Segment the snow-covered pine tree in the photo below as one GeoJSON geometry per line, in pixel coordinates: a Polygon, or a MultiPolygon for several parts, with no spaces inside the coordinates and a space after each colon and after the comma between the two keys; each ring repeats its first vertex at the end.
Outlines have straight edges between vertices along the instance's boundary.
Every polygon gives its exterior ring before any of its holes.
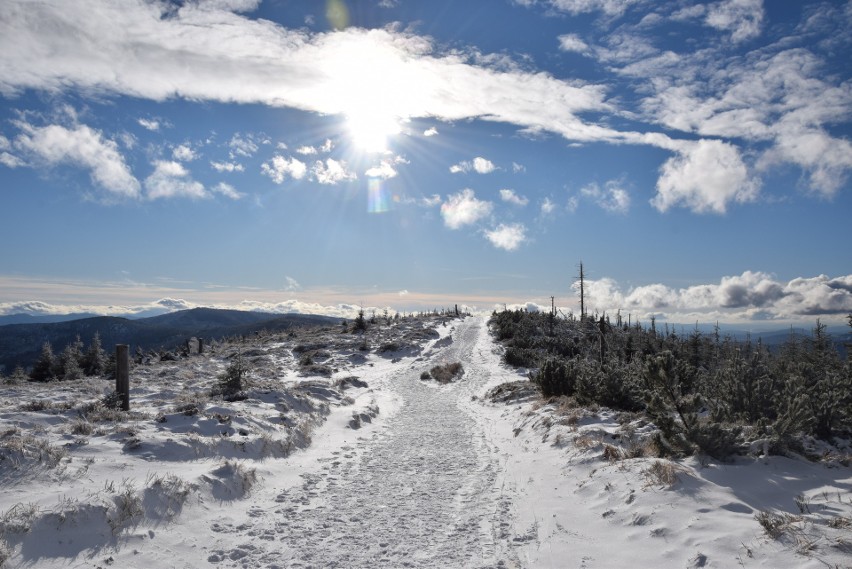
{"type": "Polygon", "coordinates": [[[33,381],[49,381],[54,377],[55,357],[53,353],[52,347],[49,342],[44,342],[41,351],[39,358],[34,365],[30,376],[33,381]]]}

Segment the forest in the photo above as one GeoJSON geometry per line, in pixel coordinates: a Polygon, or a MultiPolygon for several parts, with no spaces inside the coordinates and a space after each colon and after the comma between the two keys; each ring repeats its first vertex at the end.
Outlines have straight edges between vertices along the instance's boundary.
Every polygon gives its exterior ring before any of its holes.
{"type": "Polygon", "coordinates": [[[673,326],[659,331],[654,320],[647,326],[605,316],[560,317],[553,312],[530,312],[523,310],[506,310],[493,313],[490,322],[497,339],[505,346],[504,359],[508,365],[530,369],[529,376],[545,398],[566,397],[583,406],[603,406],[631,413],[643,413],[660,429],[653,442],[658,456],[681,456],[698,452],[722,459],[739,454],[758,444],[774,454],[803,453],[803,436],[831,442],[837,437],[848,438],[852,432],[852,361],[841,356],[824,324],[817,321],[809,338],[792,335],[778,350],[771,350],[758,339],[737,340],[715,328],[714,333],[708,335],[696,329],[687,334],[677,334],[673,326]]]}

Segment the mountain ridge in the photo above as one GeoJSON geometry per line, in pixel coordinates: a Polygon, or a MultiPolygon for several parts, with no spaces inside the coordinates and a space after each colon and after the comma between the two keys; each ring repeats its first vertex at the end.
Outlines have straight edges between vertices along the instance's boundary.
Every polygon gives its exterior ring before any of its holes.
{"type": "Polygon", "coordinates": [[[114,344],[129,344],[132,350],[173,349],[193,336],[216,339],[228,336],[246,335],[261,330],[279,332],[295,327],[331,325],[340,323],[339,318],[318,315],[265,313],[207,308],[195,308],[157,316],[135,319],[112,316],[95,316],[59,322],[39,323],[17,323],[0,325],[0,364],[8,374],[17,365],[28,367],[36,361],[45,342],[50,342],[55,355],[78,336],[88,346],[95,333],[99,334],[103,348],[109,352],[114,344]]]}

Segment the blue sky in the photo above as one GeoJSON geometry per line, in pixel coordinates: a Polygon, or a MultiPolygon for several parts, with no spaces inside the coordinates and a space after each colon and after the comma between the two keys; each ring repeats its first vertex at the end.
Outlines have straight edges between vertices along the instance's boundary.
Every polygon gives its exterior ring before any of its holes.
{"type": "Polygon", "coordinates": [[[589,281],[590,307],[677,322],[725,322],[757,327],[821,320],[839,324],[852,309],[850,174],[852,170],[852,80],[848,58],[852,44],[852,2],[819,2],[591,0],[369,1],[198,0],[193,2],[8,0],[0,5],[0,200],[0,314],[87,311],[109,314],[147,314],[197,305],[350,315],[356,306],[412,310],[458,304],[488,311],[496,305],[549,305],[552,294],[564,310],[579,310],[572,285],[581,259],[589,281]]]}

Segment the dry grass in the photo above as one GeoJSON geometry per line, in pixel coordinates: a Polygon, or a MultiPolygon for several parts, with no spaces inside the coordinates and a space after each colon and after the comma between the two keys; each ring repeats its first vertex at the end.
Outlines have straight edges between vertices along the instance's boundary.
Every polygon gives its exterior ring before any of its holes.
{"type": "Polygon", "coordinates": [[[112,498],[112,504],[107,514],[107,521],[111,528],[113,533],[116,533],[129,524],[138,521],[144,514],[141,497],[136,491],[134,484],[128,480],[123,480],[120,492],[112,498]]]}
{"type": "Polygon", "coordinates": [[[55,406],[53,402],[46,399],[40,400],[32,400],[22,405],[21,408],[24,411],[31,412],[35,412],[52,411],[55,406]]]}
{"type": "Polygon", "coordinates": [[[82,418],[80,418],[71,422],[69,428],[69,433],[76,435],[89,436],[94,432],[94,428],[92,424],[88,421],[82,418]]]}
{"type": "Polygon", "coordinates": [[[4,540],[0,537],[0,568],[5,567],[7,562],[11,556],[11,552],[9,547],[4,540]]]}
{"type": "Polygon", "coordinates": [[[843,529],[852,528],[852,518],[841,516],[835,516],[829,520],[827,525],[832,528],[837,529],[843,529]]]}
{"type": "Polygon", "coordinates": [[[585,451],[595,448],[601,445],[601,440],[599,436],[584,435],[580,435],[575,437],[573,441],[574,445],[579,449],[585,451]]]}
{"type": "Polygon", "coordinates": [[[787,531],[791,529],[795,523],[800,522],[803,518],[786,513],[776,514],[771,512],[761,511],[753,516],[763,528],[766,533],[770,538],[777,539],[787,531]]]}
{"type": "Polygon", "coordinates": [[[656,460],[648,468],[643,471],[649,486],[660,486],[669,488],[675,485],[680,479],[679,475],[684,474],[690,474],[687,469],[670,461],[656,460]]]}
{"type": "Polygon", "coordinates": [[[623,460],[626,456],[624,452],[619,448],[613,445],[605,443],[602,458],[611,462],[615,462],[623,460]]]}
{"type": "Polygon", "coordinates": [[[169,519],[173,518],[181,512],[193,489],[192,485],[175,474],[167,473],[158,475],[150,473],[147,479],[144,494],[158,498],[152,501],[155,505],[148,514],[169,519]]]}
{"type": "Polygon", "coordinates": [[[446,364],[433,367],[429,372],[432,378],[439,383],[444,384],[450,383],[452,381],[457,377],[463,375],[463,368],[461,362],[454,362],[452,363],[446,364]]]}
{"type": "Polygon", "coordinates": [[[23,534],[27,533],[31,530],[33,521],[39,515],[39,507],[33,503],[24,504],[19,503],[0,515],[0,531],[4,534],[12,533],[23,534]]]}
{"type": "Polygon", "coordinates": [[[36,465],[42,465],[52,468],[56,468],[67,455],[67,451],[64,447],[53,445],[45,438],[41,438],[30,435],[22,435],[18,432],[9,430],[0,439],[0,464],[10,464],[15,469],[31,468],[36,465]]]}
{"type": "Polygon", "coordinates": [[[229,460],[224,463],[222,467],[220,467],[219,472],[224,474],[229,473],[236,484],[238,495],[244,495],[248,494],[258,481],[256,469],[246,467],[244,463],[235,460],[231,461],[229,460]]]}

